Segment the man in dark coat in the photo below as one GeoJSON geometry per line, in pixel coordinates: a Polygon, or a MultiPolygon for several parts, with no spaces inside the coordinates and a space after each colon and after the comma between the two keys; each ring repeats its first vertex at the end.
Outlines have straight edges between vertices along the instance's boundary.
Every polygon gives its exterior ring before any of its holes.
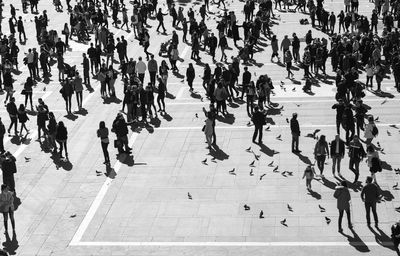
{"type": "Polygon", "coordinates": [[[117,139],[115,145],[115,147],[119,149],[118,150],[119,154],[124,153],[124,152],[130,154],[131,153],[131,149],[128,144],[128,136],[127,138],[128,131],[127,124],[122,114],[118,112],[117,116],[113,122],[112,126],[112,130],[116,135],[117,139]],[[125,152],[123,149],[123,147],[125,147],[125,152]]]}
{"type": "Polygon", "coordinates": [[[259,110],[258,106],[255,106],[254,109],[254,113],[252,117],[252,121],[254,125],[255,128],[252,141],[254,142],[252,143],[256,143],[256,140],[258,133],[259,135],[258,143],[260,144],[264,143],[262,141],[263,131],[263,127],[266,123],[266,118],[263,112],[259,111],[259,110]]]}
{"type": "Polygon", "coordinates": [[[291,148],[293,153],[299,153],[301,152],[298,147],[299,140],[300,134],[300,130],[299,123],[297,119],[297,113],[293,113],[292,117],[290,121],[290,125],[292,137],[292,141],[291,148]]]}

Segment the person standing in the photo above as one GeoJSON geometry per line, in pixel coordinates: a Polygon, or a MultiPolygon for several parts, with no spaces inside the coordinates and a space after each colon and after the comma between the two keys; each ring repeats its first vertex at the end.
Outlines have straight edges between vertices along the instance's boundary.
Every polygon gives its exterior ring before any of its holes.
{"type": "Polygon", "coordinates": [[[159,108],[158,112],[164,112],[165,114],[165,101],[166,88],[162,78],[158,78],[158,86],[157,90],[158,92],[157,101],[159,108]]]}
{"type": "Polygon", "coordinates": [[[41,135],[41,131],[43,131],[43,136],[45,136],[47,135],[46,122],[49,118],[48,117],[49,110],[48,107],[41,98],[38,99],[39,105],[36,106],[36,111],[38,112],[37,117],[38,135],[38,139],[36,139],[40,142],[41,135]]]}
{"type": "Polygon", "coordinates": [[[373,145],[368,145],[366,151],[367,149],[367,164],[370,169],[369,170],[373,179],[375,183],[377,183],[376,178],[376,173],[382,171],[381,160],[380,160],[378,151],[376,151],[373,145]]]}
{"type": "Polygon", "coordinates": [[[297,33],[293,33],[292,49],[293,53],[293,58],[295,63],[301,62],[300,61],[300,56],[299,52],[300,48],[300,41],[296,34],[297,33]]]}
{"type": "Polygon", "coordinates": [[[154,55],[151,55],[147,65],[148,73],[149,71],[150,82],[153,87],[155,86],[156,81],[156,77],[158,69],[158,65],[156,60],[154,59],[154,55]]]}
{"type": "Polygon", "coordinates": [[[20,15],[17,23],[17,28],[19,35],[19,41],[21,42],[25,42],[26,40],[26,36],[24,28],[24,24],[23,23],[22,18],[20,15]],[[24,41],[22,41],[22,39],[21,35],[25,36],[24,37],[24,41]]]}
{"type": "Polygon", "coordinates": [[[6,130],[4,125],[0,117],[0,154],[3,154],[5,152],[4,145],[4,137],[6,130]]]}
{"type": "Polygon", "coordinates": [[[334,177],[335,175],[335,169],[337,166],[337,170],[339,177],[341,177],[340,168],[341,161],[344,157],[345,149],[345,145],[344,141],[340,139],[340,135],[336,135],[334,140],[331,142],[330,147],[330,153],[332,160],[332,172],[334,177]]]}
{"type": "Polygon", "coordinates": [[[11,191],[15,192],[15,182],[14,173],[16,173],[17,172],[16,159],[10,152],[7,152],[2,155],[0,159],[2,172],[3,182],[3,184],[7,185],[8,189],[11,191]]]}
{"type": "Polygon", "coordinates": [[[62,121],[59,121],[56,130],[56,141],[58,142],[60,149],[59,154],[60,158],[63,158],[62,152],[63,154],[63,150],[65,147],[65,154],[67,161],[68,159],[68,154],[67,145],[68,133],[67,129],[62,121]]]}
{"type": "Polygon", "coordinates": [[[6,108],[10,118],[11,123],[8,129],[8,133],[10,134],[10,132],[13,126],[14,126],[15,135],[16,137],[18,133],[17,129],[18,123],[18,119],[17,114],[18,116],[18,111],[17,107],[15,103],[15,98],[13,97],[11,97],[10,101],[7,105],[6,108]]]}
{"type": "Polygon", "coordinates": [[[89,59],[87,57],[85,53],[83,53],[83,60],[82,64],[83,68],[83,83],[87,86],[85,87],[90,87],[90,74],[89,76],[90,68],[89,59]]]}
{"type": "Polygon", "coordinates": [[[368,124],[366,124],[364,134],[365,140],[366,138],[365,142],[367,146],[371,144],[372,140],[378,135],[378,130],[375,123],[374,122],[374,118],[373,116],[369,116],[368,119],[368,124]]]}
{"type": "Polygon", "coordinates": [[[332,109],[336,109],[336,126],[337,134],[340,134],[340,126],[342,122],[342,119],[344,111],[345,108],[343,99],[339,99],[337,103],[332,106],[332,109]]]}
{"type": "Polygon", "coordinates": [[[355,175],[355,179],[353,183],[355,183],[358,181],[359,173],[359,164],[362,159],[366,155],[363,147],[360,141],[359,140],[357,135],[355,135],[349,146],[349,157],[350,159],[349,164],[349,168],[355,175]]]}
{"type": "Polygon", "coordinates": [[[24,107],[26,107],[29,99],[31,107],[32,112],[33,110],[32,98],[33,88],[32,90],[33,85],[33,81],[31,77],[29,76],[26,81],[24,85],[25,104],[24,107]]]}
{"type": "Polygon", "coordinates": [[[109,165],[110,164],[110,160],[108,151],[109,139],[109,131],[107,127],[105,126],[105,122],[103,121],[102,120],[99,124],[99,128],[97,131],[97,137],[99,137],[101,141],[101,145],[104,157],[105,160],[103,164],[109,165]]]}
{"type": "Polygon", "coordinates": [[[2,212],[3,216],[4,225],[5,233],[9,234],[8,233],[8,216],[10,217],[11,225],[12,225],[13,233],[15,233],[15,229],[14,208],[14,196],[13,192],[9,191],[7,185],[3,184],[1,185],[0,202],[0,212],[2,212]]]}
{"type": "Polygon", "coordinates": [[[361,192],[361,198],[364,203],[366,211],[367,226],[368,225],[369,227],[371,223],[370,220],[370,211],[372,210],[376,228],[378,225],[378,216],[376,210],[376,204],[379,200],[380,198],[380,194],[379,189],[376,184],[372,183],[373,179],[372,177],[368,176],[366,179],[366,184],[363,188],[361,192]]]}
{"type": "Polygon", "coordinates": [[[48,112],[49,122],[47,126],[48,136],[50,147],[52,148],[53,152],[53,154],[56,154],[57,152],[56,136],[57,128],[57,123],[53,112],[48,112]]]}
{"type": "Polygon", "coordinates": [[[118,149],[118,153],[120,154],[125,153],[130,154],[132,149],[129,147],[128,142],[129,144],[128,139],[127,134],[128,136],[128,131],[127,124],[122,114],[118,112],[117,116],[113,122],[111,131],[115,133],[117,138],[115,142],[114,141],[114,146],[118,149]],[[123,149],[125,146],[125,152],[123,149]]]}
{"type": "Polygon", "coordinates": [[[293,113],[290,122],[290,127],[292,136],[292,140],[291,147],[293,153],[300,153],[299,146],[298,148],[300,134],[301,134],[298,120],[297,119],[297,113],[293,113]]]}
{"type": "Polygon", "coordinates": [[[186,71],[186,79],[188,83],[190,89],[189,90],[191,93],[193,90],[193,82],[195,78],[195,71],[193,67],[193,64],[191,63],[189,63],[189,65],[186,71]]]}
{"type": "Polygon", "coordinates": [[[317,163],[318,168],[320,171],[320,175],[323,179],[324,177],[324,175],[323,174],[325,161],[327,156],[328,156],[329,159],[329,152],[328,143],[326,142],[325,135],[321,135],[315,146],[314,151],[314,156],[317,163]]]}
{"type": "Polygon", "coordinates": [[[4,103],[5,105],[7,102],[7,100],[13,98],[14,89],[13,87],[13,83],[14,79],[13,78],[10,70],[3,72],[3,79],[4,89],[6,92],[6,97],[4,103]]]}
{"type": "Polygon", "coordinates": [[[252,142],[255,143],[256,143],[256,139],[258,134],[259,134],[258,139],[258,144],[262,144],[263,131],[263,127],[266,123],[266,118],[263,112],[260,111],[258,106],[255,106],[254,108],[254,112],[252,117],[252,121],[254,125],[255,129],[254,130],[252,142]]]}
{"type": "Polygon", "coordinates": [[[26,127],[25,123],[29,120],[29,116],[28,118],[24,104],[20,104],[18,111],[18,119],[21,125],[20,132],[20,137],[22,137],[22,133],[23,129],[25,129],[28,135],[29,131],[26,127]]]}
{"type": "Polygon", "coordinates": [[[138,75],[138,77],[142,84],[144,83],[144,79],[146,70],[147,69],[146,65],[142,59],[142,57],[140,57],[139,56],[138,61],[136,64],[136,68],[135,68],[138,75]]]}
{"type": "Polygon", "coordinates": [[[62,85],[62,87],[60,90],[60,92],[62,96],[65,101],[67,114],[68,114],[72,113],[71,108],[71,104],[73,92],[74,92],[73,87],[69,79],[66,79],[62,85]]]}
{"type": "Polygon", "coordinates": [[[350,193],[348,189],[347,182],[345,181],[341,181],[341,185],[340,186],[336,186],[334,194],[334,196],[337,200],[337,209],[339,210],[338,229],[339,233],[343,232],[342,225],[342,220],[344,212],[345,210],[347,217],[349,230],[353,228],[351,221],[350,214],[350,204],[351,198],[350,193]]]}

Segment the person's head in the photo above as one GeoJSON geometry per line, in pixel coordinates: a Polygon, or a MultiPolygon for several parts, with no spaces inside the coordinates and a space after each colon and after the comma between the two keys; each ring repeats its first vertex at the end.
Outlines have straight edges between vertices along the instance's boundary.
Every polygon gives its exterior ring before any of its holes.
{"type": "Polygon", "coordinates": [[[100,121],[99,124],[99,128],[101,129],[105,128],[105,122],[104,121],[100,121]]]}
{"type": "Polygon", "coordinates": [[[368,117],[368,121],[369,123],[373,123],[374,121],[374,117],[372,115],[368,117]]]}
{"type": "Polygon", "coordinates": [[[1,187],[1,191],[4,192],[2,191],[7,191],[8,190],[8,186],[6,184],[2,184],[1,187]]]}
{"type": "Polygon", "coordinates": [[[54,113],[53,112],[49,112],[48,115],[49,115],[49,119],[55,119],[54,113]]]}
{"type": "Polygon", "coordinates": [[[368,153],[373,153],[375,151],[374,146],[370,145],[368,145],[366,150],[367,150],[368,153]]]}
{"type": "Polygon", "coordinates": [[[353,141],[355,142],[359,142],[359,137],[356,135],[353,136],[353,141]]]}
{"type": "Polygon", "coordinates": [[[25,105],[24,104],[20,104],[19,109],[19,111],[25,111],[25,105]]]}
{"type": "Polygon", "coordinates": [[[340,140],[340,135],[338,134],[336,135],[335,136],[335,140],[338,140],[336,141],[340,140]]]}
{"type": "Polygon", "coordinates": [[[371,176],[367,176],[366,181],[367,185],[368,184],[372,183],[373,179],[371,176]]]}
{"type": "Polygon", "coordinates": [[[293,119],[297,119],[297,113],[293,113],[292,116],[293,119]]]}
{"type": "Polygon", "coordinates": [[[11,102],[15,102],[15,98],[13,97],[11,97],[10,100],[11,102]]]}
{"type": "Polygon", "coordinates": [[[257,106],[255,106],[254,109],[255,112],[258,112],[259,111],[259,107],[257,106]]]}
{"type": "Polygon", "coordinates": [[[325,135],[321,135],[319,139],[320,144],[321,143],[323,143],[327,140],[326,139],[325,135]]]}
{"type": "Polygon", "coordinates": [[[39,104],[43,104],[44,103],[42,98],[38,98],[38,102],[39,104]]]}
{"type": "Polygon", "coordinates": [[[340,184],[342,184],[340,185],[347,188],[348,186],[346,181],[344,180],[342,180],[340,184]]]}
{"type": "Polygon", "coordinates": [[[63,121],[59,121],[58,124],[59,127],[65,127],[63,121]]]}
{"type": "Polygon", "coordinates": [[[23,17],[19,16],[19,20],[22,20],[22,18],[23,17]]]}

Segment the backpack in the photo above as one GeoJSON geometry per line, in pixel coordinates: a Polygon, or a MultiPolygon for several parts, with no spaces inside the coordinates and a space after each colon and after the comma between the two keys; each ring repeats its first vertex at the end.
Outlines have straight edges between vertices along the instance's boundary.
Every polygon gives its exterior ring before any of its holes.
{"type": "Polygon", "coordinates": [[[377,136],[379,132],[377,127],[376,126],[375,124],[372,129],[372,134],[375,138],[377,136]]]}

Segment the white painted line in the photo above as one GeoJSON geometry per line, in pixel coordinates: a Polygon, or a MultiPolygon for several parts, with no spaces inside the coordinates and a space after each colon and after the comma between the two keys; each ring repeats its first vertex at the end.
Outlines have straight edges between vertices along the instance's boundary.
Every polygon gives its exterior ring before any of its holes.
{"type": "MultiPolygon", "coordinates": [[[[72,239],[70,243],[70,245],[79,245],[80,241],[82,238],[85,232],[97,211],[108,190],[112,183],[113,179],[109,178],[107,178],[103,184],[101,188],[93,202],[75,234],[72,239]]],[[[138,136],[138,133],[133,133],[130,138],[129,141],[129,146],[132,147],[134,143],[138,136]]],[[[122,162],[118,161],[114,164],[113,168],[116,174],[117,173],[118,173],[122,165],[122,162]]]]}
{"type": "MultiPolygon", "coordinates": [[[[184,59],[190,47],[187,45],[186,45],[184,49],[181,53],[179,57],[181,58],[179,59],[184,59]]],[[[178,67],[184,62],[177,61],[179,62],[175,65],[178,67]]]]}
{"type": "Polygon", "coordinates": [[[80,242],[69,245],[78,246],[141,246],[146,247],[150,246],[171,247],[340,247],[357,246],[355,245],[364,246],[380,246],[385,245],[390,246],[394,244],[390,242],[377,243],[377,242],[322,242],[302,242],[304,241],[296,242],[116,242],[97,241],[93,242],[80,242]]]}
{"type": "MultiPolygon", "coordinates": [[[[199,132],[202,128],[202,126],[184,126],[180,127],[160,127],[154,129],[156,130],[199,130],[199,132]]],[[[307,124],[301,125],[300,123],[300,128],[325,128],[336,127],[336,124],[307,124]]],[[[228,126],[224,125],[220,126],[216,125],[218,126],[215,126],[215,129],[220,129],[233,130],[238,129],[236,130],[243,129],[252,129],[254,128],[253,124],[252,126],[246,126],[248,125],[242,126],[228,126]]],[[[386,123],[376,123],[376,126],[381,127],[388,127],[392,125],[400,126],[400,123],[395,124],[395,123],[390,124],[386,123]]],[[[271,129],[278,128],[288,128],[291,126],[289,125],[264,125],[266,126],[270,126],[271,129]]]]}
{"type": "Polygon", "coordinates": [[[180,99],[182,96],[184,92],[185,88],[186,87],[181,87],[176,95],[176,98],[174,99],[180,99]]]}

